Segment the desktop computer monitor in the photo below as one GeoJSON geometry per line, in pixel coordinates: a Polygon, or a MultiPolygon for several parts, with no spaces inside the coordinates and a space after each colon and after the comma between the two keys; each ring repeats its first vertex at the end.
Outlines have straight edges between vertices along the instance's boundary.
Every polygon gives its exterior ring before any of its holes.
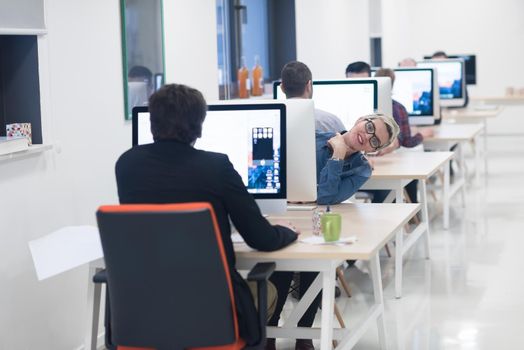
{"type": "MultiPolygon", "coordinates": [[[[374,113],[377,109],[378,103],[378,82],[374,79],[347,79],[343,80],[321,80],[313,81],[313,100],[316,108],[329,112],[340,118],[347,130],[351,129],[355,123],[360,117],[374,113]]],[[[280,88],[281,82],[276,80],[273,85],[274,98],[280,100],[284,100],[287,98],[280,88]]]]}
{"type": "Polygon", "coordinates": [[[377,81],[377,106],[375,112],[384,114],[392,116],[392,103],[391,92],[392,94],[391,80],[387,77],[371,77],[369,78],[348,78],[348,80],[354,80],[358,79],[360,81],[373,80],[377,81]]]}
{"type": "Polygon", "coordinates": [[[292,99],[283,101],[286,105],[287,159],[287,172],[289,181],[287,181],[287,198],[289,202],[314,202],[317,198],[316,155],[315,130],[315,108],[313,100],[303,99],[292,99]]]}
{"type": "Polygon", "coordinates": [[[393,98],[405,107],[409,116],[410,124],[417,125],[433,125],[440,117],[439,89],[438,84],[437,74],[435,70],[431,68],[398,68],[394,70],[395,76],[395,81],[392,94],[393,98]]]}
{"type": "MultiPolygon", "coordinates": [[[[466,83],[468,85],[476,85],[476,55],[470,54],[458,54],[454,55],[448,55],[449,58],[461,58],[463,59],[465,63],[465,67],[466,83]]],[[[431,56],[424,56],[424,60],[431,59],[431,56]]]]}
{"type": "Polygon", "coordinates": [[[460,59],[436,59],[417,62],[417,67],[424,68],[436,68],[438,75],[439,90],[440,96],[440,105],[443,107],[459,107],[464,106],[466,101],[465,82],[465,75],[464,60],[460,59]]]}
{"type": "MultiPolygon", "coordinates": [[[[227,154],[235,169],[241,177],[249,193],[253,195],[262,212],[267,215],[286,212],[286,182],[287,177],[286,158],[286,108],[284,104],[278,103],[271,104],[232,104],[208,105],[208,111],[202,127],[202,135],[193,146],[197,149],[227,154]]],[[[150,119],[147,107],[135,107],[133,111],[133,145],[138,145],[154,142],[150,129],[150,119]]]]}
{"type": "MultiPolygon", "coordinates": [[[[315,129],[315,109],[313,100],[307,99],[289,99],[280,101],[286,105],[286,136],[287,162],[286,166],[287,174],[287,198],[288,202],[315,202],[317,197],[316,158],[315,129]]],[[[276,100],[259,99],[255,100],[226,100],[209,102],[211,104],[274,104],[276,100]]]]}

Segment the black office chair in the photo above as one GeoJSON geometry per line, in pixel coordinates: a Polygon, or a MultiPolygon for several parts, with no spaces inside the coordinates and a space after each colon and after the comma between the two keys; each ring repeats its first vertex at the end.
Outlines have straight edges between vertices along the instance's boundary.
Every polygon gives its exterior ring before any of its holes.
{"type": "MultiPolygon", "coordinates": [[[[99,207],[97,219],[107,269],[94,276],[94,283],[107,283],[110,307],[111,341],[121,350],[171,350],[205,348],[219,346],[220,350],[233,350],[245,348],[245,342],[240,338],[230,273],[214,211],[209,203],[186,203],[162,205],[124,205],[99,207]],[[212,293],[206,292],[212,287],[212,293]]],[[[257,281],[258,291],[260,342],[251,348],[264,348],[266,335],[265,330],[267,307],[267,280],[275,268],[275,263],[256,264],[247,279],[257,281]]]]}

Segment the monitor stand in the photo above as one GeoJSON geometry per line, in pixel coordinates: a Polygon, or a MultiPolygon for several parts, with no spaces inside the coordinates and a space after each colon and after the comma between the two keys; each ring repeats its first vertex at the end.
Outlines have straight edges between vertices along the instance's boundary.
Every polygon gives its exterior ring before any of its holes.
{"type": "Polygon", "coordinates": [[[269,215],[284,214],[287,210],[287,200],[285,199],[256,199],[256,202],[260,209],[263,215],[269,215]]]}

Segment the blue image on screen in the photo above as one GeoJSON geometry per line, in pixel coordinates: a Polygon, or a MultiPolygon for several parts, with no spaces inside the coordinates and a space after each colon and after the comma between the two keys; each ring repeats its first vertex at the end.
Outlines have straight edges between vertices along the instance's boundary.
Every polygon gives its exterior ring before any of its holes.
{"type": "Polygon", "coordinates": [[[449,99],[462,98],[462,79],[458,79],[453,81],[453,84],[449,87],[443,87],[441,86],[439,90],[440,91],[440,95],[442,99],[449,99]]]}
{"type": "Polygon", "coordinates": [[[413,100],[413,110],[412,114],[417,115],[431,115],[433,112],[433,108],[431,96],[431,91],[423,91],[421,95],[418,99],[413,100]]]}
{"type": "Polygon", "coordinates": [[[275,159],[253,160],[253,166],[249,167],[248,172],[248,188],[252,190],[255,189],[265,189],[272,192],[277,192],[280,188],[279,174],[280,154],[280,149],[277,149],[274,158],[275,159]]]}
{"type": "Polygon", "coordinates": [[[253,128],[251,137],[253,150],[252,151],[252,164],[248,169],[248,183],[247,188],[253,193],[278,193],[280,190],[280,147],[274,150],[273,128],[264,127],[253,128]]]}

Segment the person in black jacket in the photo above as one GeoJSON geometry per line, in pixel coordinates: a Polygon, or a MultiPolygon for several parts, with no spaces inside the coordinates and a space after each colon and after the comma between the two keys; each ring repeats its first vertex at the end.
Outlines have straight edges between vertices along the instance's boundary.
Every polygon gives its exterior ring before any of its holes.
{"type": "Polygon", "coordinates": [[[248,345],[257,343],[260,337],[255,306],[247,284],[235,268],[235,257],[231,235],[230,219],[247,244],[252,248],[264,251],[278,250],[296,240],[298,234],[289,227],[278,225],[272,226],[262,215],[252,196],[248,193],[239,174],[235,171],[227,155],[193,149],[193,144],[201,135],[203,122],[206,116],[207,106],[203,96],[198,90],[182,85],[173,84],[164,86],[151,96],[149,100],[151,127],[154,143],[135,147],[122,154],[116,164],[116,178],[120,203],[153,203],[210,202],[214,209],[218,222],[231,274],[237,309],[240,335],[248,345]]]}

